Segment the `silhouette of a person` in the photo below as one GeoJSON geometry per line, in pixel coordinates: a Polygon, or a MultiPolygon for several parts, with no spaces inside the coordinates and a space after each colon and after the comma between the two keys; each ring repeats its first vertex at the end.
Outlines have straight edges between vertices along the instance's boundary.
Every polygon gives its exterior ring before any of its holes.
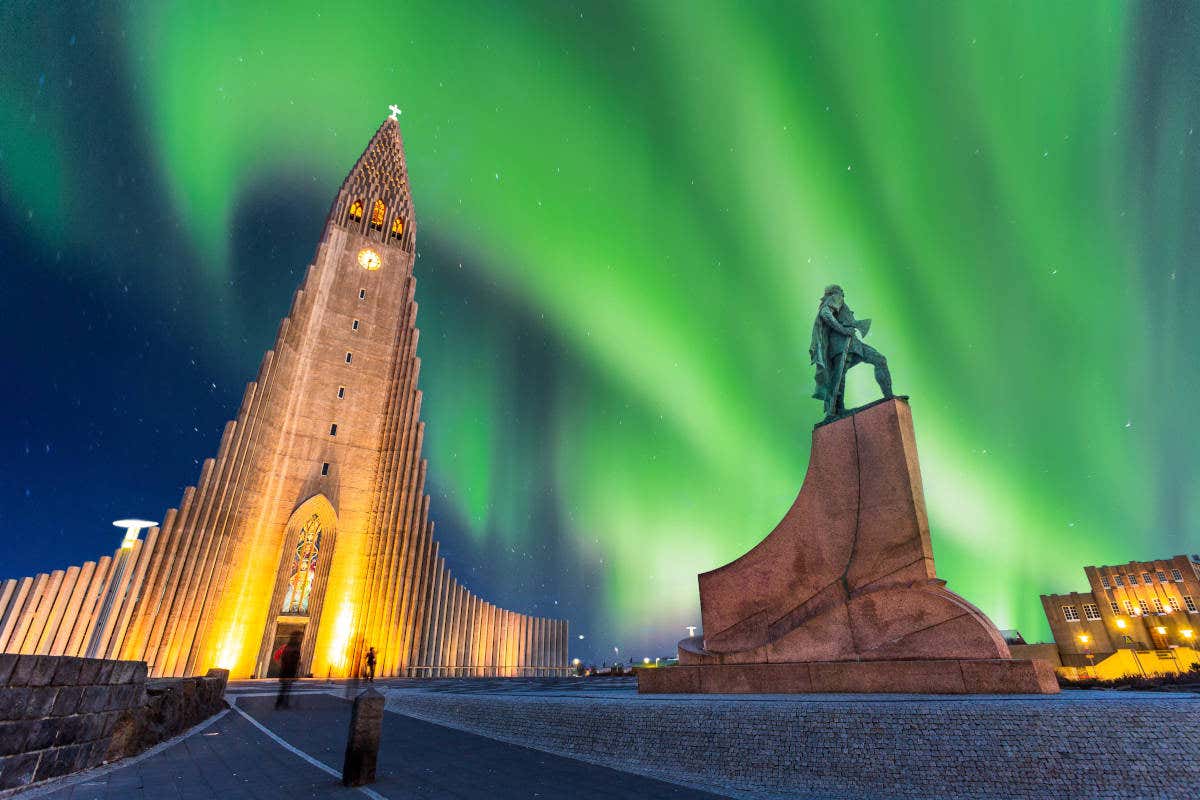
{"type": "Polygon", "coordinates": [[[373,682],[375,674],[376,658],[375,647],[370,647],[365,657],[368,673],[367,678],[369,682],[373,682]]]}
{"type": "Polygon", "coordinates": [[[292,686],[298,676],[301,653],[301,635],[297,632],[293,632],[289,638],[288,642],[275,653],[275,658],[280,662],[280,682],[279,691],[275,705],[276,708],[289,708],[289,697],[292,686]]]}

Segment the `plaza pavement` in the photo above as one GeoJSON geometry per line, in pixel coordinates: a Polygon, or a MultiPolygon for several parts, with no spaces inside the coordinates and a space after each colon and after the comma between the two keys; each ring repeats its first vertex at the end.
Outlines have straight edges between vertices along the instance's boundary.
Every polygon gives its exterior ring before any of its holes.
{"type": "MultiPolygon", "coordinates": [[[[202,728],[140,756],[19,794],[20,798],[61,800],[163,800],[315,798],[429,799],[440,798],[578,798],[582,800],[619,797],[692,799],[720,797],[654,779],[506,743],[389,712],[385,713],[377,782],[361,789],[342,787],[339,780],[351,705],[341,696],[345,687],[318,682],[299,683],[290,710],[275,711],[272,682],[233,683],[227,696],[235,706],[202,728]]],[[[447,691],[539,691],[540,681],[438,681],[438,688],[447,691]]],[[[589,690],[604,691],[605,683],[588,681],[589,690]]],[[[628,680],[611,683],[614,690],[629,686],[628,680]]],[[[380,681],[380,688],[393,683],[408,684],[404,681],[380,681]]]]}

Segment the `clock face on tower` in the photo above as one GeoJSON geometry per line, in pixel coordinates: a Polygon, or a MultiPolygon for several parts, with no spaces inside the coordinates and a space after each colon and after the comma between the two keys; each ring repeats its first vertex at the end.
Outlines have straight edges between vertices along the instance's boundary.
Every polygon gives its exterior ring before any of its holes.
{"type": "Polygon", "coordinates": [[[358,252],[357,258],[358,264],[365,269],[369,271],[373,271],[377,270],[381,267],[382,263],[380,255],[372,249],[366,248],[358,252]]]}

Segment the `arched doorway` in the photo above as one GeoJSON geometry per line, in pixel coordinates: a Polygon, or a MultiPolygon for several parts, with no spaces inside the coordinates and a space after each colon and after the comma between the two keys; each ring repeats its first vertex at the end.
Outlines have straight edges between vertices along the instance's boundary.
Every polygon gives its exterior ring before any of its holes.
{"type": "Polygon", "coordinates": [[[301,649],[300,676],[309,675],[312,658],[337,531],[337,517],[332,505],[323,494],[318,494],[301,504],[289,518],[277,565],[274,591],[259,653],[255,675],[262,677],[278,676],[279,663],[273,656],[294,636],[299,636],[301,649]]]}

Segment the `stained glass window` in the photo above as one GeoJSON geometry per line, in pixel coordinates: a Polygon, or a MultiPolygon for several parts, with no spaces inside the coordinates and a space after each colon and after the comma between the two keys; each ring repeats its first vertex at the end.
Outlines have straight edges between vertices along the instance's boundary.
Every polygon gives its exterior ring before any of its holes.
{"type": "Polygon", "coordinates": [[[291,564],[291,568],[282,606],[282,613],[304,615],[308,613],[309,600],[315,578],[316,568],[322,530],[319,516],[314,514],[305,524],[299,534],[291,564]]]}
{"type": "Polygon", "coordinates": [[[403,221],[400,217],[396,217],[393,221],[391,228],[391,238],[399,239],[402,237],[404,228],[403,221]]]}
{"type": "Polygon", "coordinates": [[[370,223],[371,227],[376,230],[382,230],[386,213],[386,205],[380,200],[376,200],[373,205],[370,223]]]}
{"type": "Polygon", "coordinates": [[[354,200],[350,206],[348,212],[348,219],[352,221],[361,221],[364,211],[362,200],[354,200]]]}

